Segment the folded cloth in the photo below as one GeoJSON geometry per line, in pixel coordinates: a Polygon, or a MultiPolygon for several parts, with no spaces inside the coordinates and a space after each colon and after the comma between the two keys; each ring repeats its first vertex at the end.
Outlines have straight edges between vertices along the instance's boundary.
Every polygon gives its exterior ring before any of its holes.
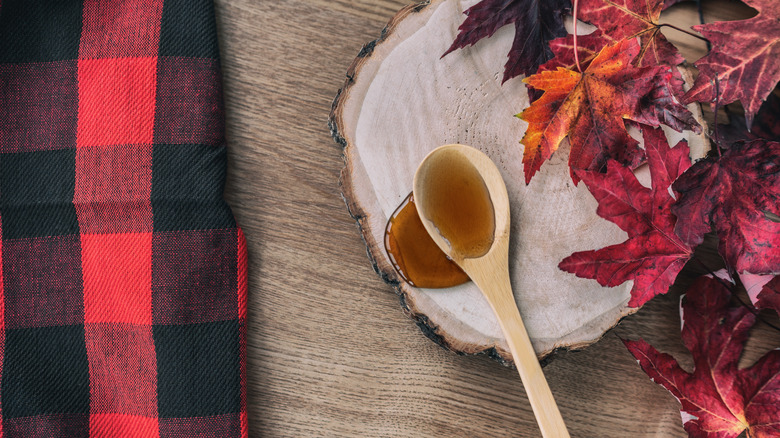
{"type": "Polygon", "coordinates": [[[0,437],[247,437],[245,366],[246,252],[244,238],[223,198],[226,163],[221,77],[212,0],[0,0],[0,319],[0,437]]]}

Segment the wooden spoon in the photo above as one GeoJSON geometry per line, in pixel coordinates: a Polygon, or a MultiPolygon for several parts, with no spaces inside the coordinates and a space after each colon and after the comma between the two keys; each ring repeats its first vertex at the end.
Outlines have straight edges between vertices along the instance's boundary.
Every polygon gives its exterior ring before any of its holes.
{"type": "Polygon", "coordinates": [[[508,268],[508,254],[510,223],[510,210],[506,187],[497,167],[485,154],[469,146],[453,144],[439,147],[426,156],[415,173],[413,191],[419,216],[428,232],[440,248],[467,273],[483,293],[497,317],[508,344],[543,436],[549,438],[561,438],[570,437],[546,380],[521,318],[512,292],[508,268]]]}

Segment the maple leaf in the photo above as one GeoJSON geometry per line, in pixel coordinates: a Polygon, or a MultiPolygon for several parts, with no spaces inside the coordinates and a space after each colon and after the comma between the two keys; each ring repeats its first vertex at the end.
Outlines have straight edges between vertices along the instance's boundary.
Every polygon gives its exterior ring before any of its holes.
{"type": "Polygon", "coordinates": [[[639,307],[657,295],[666,293],[680,271],[693,254],[692,248],[686,245],[674,234],[675,218],[669,209],[674,200],[668,190],[674,180],[691,165],[687,142],[683,141],[671,149],[662,130],[645,127],[643,133],[651,177],[652,188],[643,187],[631,170],[613,161],[609,161],[606,175],[597,172],[577,171],[579,176],[599,203],[596,214],[616,224],[629,235],[629,239],[622,243],[597,250],[577,252],[560,262],[559,268],[583,278],[595,279],[603,286],[613,287],[629,280],[634,280],[629,307],[639,307]]]}
{"type": "Polygon", "coordinates": [[[601,30],[603,36],[610,44],[620,40],[639,37],[641,48],[640,52],[634,60],[634,66],[652,66],[662,64],[675,66],[684,62],[684,58],[662,33],[658,22],[664,6],[664,0],[579,0],[578,18],[595,25],[601,30]]]}
{"type": "Polygon", "coordinates": [[[643,340],[623,342],[648,376],[675,396],[680,403],[684,428],[691,437],[735,438],[746,430],[749,438],[766,438],[780,436],[780,421],[777,408],[780,403],[780,350],[770,351],[749,368],[739,370],[738,362],[750,329],[757,319],[746,307],[729,307],[730,291],[717,280],[702,276],[692,286],[681,302],[682,341],[693,357],[695,367],[691,373],[684,370],[672,356],[659,352],[643,340]]]}
{"type": "MultiPolygon", "coordinates": [[[[579,18],[598,26],[598,38],[605,45],[613,44],[621,39],[639,38],[641,50],[633,62],[633,66],[646,67],[661,65],[677,66],[686,60],[674,46],[665,37],[658,22],[662,11],[667,7],[662,0],[581,0],[578,13],[579,18]]],[[[684,80],[680,71],[674,68],[670,80],[657,88],[655,92],[658,98],[668,99],[670,103],[677,100],[671,96],[682,96],[684,92],[684,80]]],[[[666,121],[662,123],[674,126],[666,121]]],[[[583,53],[579,53],[581,59],[583,53]]]]}
{"type": "Polygon", "coordinates": [[[752,126],[752,120],[764,100],[780,80],[780,3],[775,0],[742,0],[748,5],[759,11],[758,15],[746,20],[713,23],[694,26],[693,29],[701,33],[712,44],[712,48],[706,56],[694,63],[699,68],[699,74],[693,86],[683,98],[684,103],[697,102],[714,102],[717,97],[721,104],[727,104],[738,100],[742,102],[748,127],[752,126]],[[715,82],[716,77],[718,82],[717,88],[715,82]]]}
{"type": "Polygon", "coordinates": [[[503,82],[520,75],[528,75],[534,73],[538,67],[552,57],[552,53],[548,47],[548,41],[566,35],[564,24],[565,13],[571,9],[570,0],[483,0],[463,12],[467,17],[459,28],[459,33],[450,47],[441,57],[445,56],[453,51],[476,43],[483,38],[490,37],[500,28],[509,24],[515,24],[515,36],[505,67],[503,82]]]}
{"type": "Polygon", "coordinates": [[[780,215],[780,143],[763,140],[735,143],[720,159],[710,158],[698,162],[674,183],[673,189],[681,194],[678,200],[672,207],[672,212],[679,218],[674,232],[691,247],[702,243],[705,234],[714,227],[719,239],[719,252],[726,262],[739,273],[768,274],[780,273],[780,223],[771,220],[769,214],[780,215]]]}
{"type": "Polygon", "coordinates": [[[526,184],[558,148],[562,140],[568,136],[571,147],[569,162],[573,180],[577,183],[576,169],[601,170],[610,158],[630,167],[635,167],[643,161],[643,154],[636,141],[629,136],[623,119],[630,119],[640,123],[656,126],[667,121],[673,129],[688,128],[701,131],[691,112],[661,91],[672,77],[670,66],[636,68],[629,65],[640,50],[638,40],[631,39],[603,48],[582,73],[558,67],[555,71],[543,71],[524,79],[527,84],[545,93],[517,116],[529,123],[521,143],[525,145],[523,161],[526,184]]]}
{"type": "MultiPolygon", "coordinates": [[[[577,59],[574,56],[574,47],[573,34],[550,41],[550,47],[553,53],[553,58],[539,67],[539,71],[555,70],[559,67],[575,70],[578,58],[581,69],[587,69],[591,62],[605,46],[613,44],[614,40],[608,37],[600,30],[596,29],[593,33],[585,35],[579,35],[577,43],[577,59]]],[[[664,114],[668,118],[661,118],[661,122],[679,131],[685,129],[698,131],[699,127],[688,114],[688,112],[680,110],[679,102],[677,96],[683,96],[685,83],[681,73],[677,68],[673,68],[668,79],[657,83],[650,100],[654,104],[645,106],[642,110],[655,110],[662,113],[667,109],[671,109],[676,113],[680,113],[686,117],[681,119],[675,114],[664,114]]]]}

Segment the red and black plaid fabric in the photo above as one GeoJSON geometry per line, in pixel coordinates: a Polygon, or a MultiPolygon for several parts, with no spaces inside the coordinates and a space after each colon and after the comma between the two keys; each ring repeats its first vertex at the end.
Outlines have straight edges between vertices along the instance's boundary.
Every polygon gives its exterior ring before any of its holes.
{"type": "Polygon", "coordinates": [[[222,196],[226,164],[221,79],[212,0],[0,0],[0,338],[0,437],[247,437],[245,366],[246,250],[243,236],[222,196]]]}

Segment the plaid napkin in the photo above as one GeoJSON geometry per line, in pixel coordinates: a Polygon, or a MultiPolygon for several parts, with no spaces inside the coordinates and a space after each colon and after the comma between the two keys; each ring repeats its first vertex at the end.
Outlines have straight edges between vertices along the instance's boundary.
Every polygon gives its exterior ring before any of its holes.
{"type": "Polygon", "coordinates": [[[245,240],[222,196],[226,164],[221,78],[212,0],[0,0],[0,342],[0,437],[242,437],[247,435],[245,376],[246,256],[245,240]]]}

